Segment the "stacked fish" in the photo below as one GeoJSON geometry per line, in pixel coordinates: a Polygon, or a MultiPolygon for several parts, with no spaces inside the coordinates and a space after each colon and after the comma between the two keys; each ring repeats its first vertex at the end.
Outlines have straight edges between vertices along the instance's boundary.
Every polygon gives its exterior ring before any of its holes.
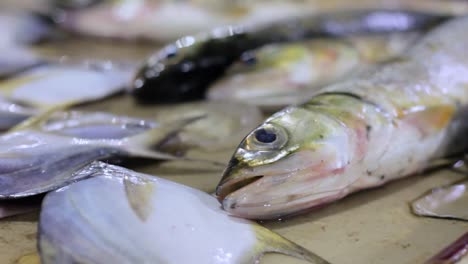
{"type": "MultiPolygon", "coordinates": [[[[264,253],[275,252],[289,255],[314,263],[329,263],[321,257],[252,221],[276,219],[330,203],[357,191],[373,187],[432,168],[437,160],[450,165],[467,153],[468,57],[466,53],[468,18],[449,15],[397,10],[373,10],[341,11],[311,15],[307,1],[246,3],[240,0],[229,4],[206,1],[169,1],[157,4],[150,1],[122,1],[117,4],[98,1],[58,1],[45,28],[58,26],[82,34],[106,37],[164,39],[205,30],[212,25],[240,24],[217,28],[206,33],[183,37],[151,55],[138,70],[130,63],[62,63],[41,58],[27,45],[44,37],[49,31],[31,40],[17,39],[22,28],[7,26],[9,20],[23,21],[25,16],[5,16],[4,27],[9,28],[7,41],[0,47],[6,51],[5,62],[0,64],[0,127],[4,132],[0,137],[0,197],[3,201],[3,216],[18,214],[16,203],[43,198],[39,224],[38,247],[42,263],[257,263],[264,253]],[[226,168],[213,195],[160,178],[108,164],[120,162],[121,158],[139,158],[201,164],[226,168]],[[87,112],[67,109],[73,106],[101,100],[125,91],[146,106],[154,118],[131,117],[102,112],[87,112]],[[193,149],[208,152],[226,149],[234,152],[228,165],[189,154],[193,149]],[[175,30],[155,30],[154,25],[166,21],[174,9],[188,14],[189,21],[176,20],[175,30]],[[88,26],[103,18],[117,20],[103,28],[88,26]],[[271,14],[279,11],[289,19],[273,23],[271,14]],[[156,110],[148,104],[186,103],[156,110]],[[153,9],[159,12],[158,16],[144,15],[153,9]],[[263,121],[263,113],[277,112],[263,121]],[[185,103],[202,98],[209,102],[185,103]]],[[[412,204],[417,214],[466,220],[466,182],[434,191],[412,204]]]]}

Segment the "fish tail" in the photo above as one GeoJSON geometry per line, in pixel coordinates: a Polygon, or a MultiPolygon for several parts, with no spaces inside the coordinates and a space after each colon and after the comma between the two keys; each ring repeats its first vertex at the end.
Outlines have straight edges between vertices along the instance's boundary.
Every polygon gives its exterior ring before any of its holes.
{"type": "Polygon", "coordinates": [[[158,126],[142,133],[128,138],[123,147],[126,151],[133,155],[141,157],[158,159],[169,160],[176,160],[181,159],[174,155],[168,153],[164,153],[157,151],[153,149],[162,144],[166,141],[177,135],[181,131],[188,125],[204,117],[197,116],[185,119],[174,121],[170,123],[165,123],[158,126]]]}
{"type": "Polygon", "coordinates": [[[196,161],[206,162],[217,166],[224,166],[226,165],[213,161],[203,160],[177,156],[166,152],[158,151],[157,148],[177,135],[181,131],[189,125],[205,117],[201,116],[192,117],[174,121],[170,123],[165,123],[140,134],[130,137],[126,140],[123,146],[124,150],[131,155],[144,158],[163,160],[173,160],[196,161]]]}
{"type": "Polygon", "coordinates": [[[28,118],[15,126],[14,126],[9,130],[10,132],[24,130],[32,128],[38,128],[48,121],[55,113],[63,111],[67,109],[75,104],[74,102],[70,102],[70,103],[55,105],[46,109],[41,113],[32,117],[28,118]]]}
{"type": "Polygon", "coordinates": [[[316,264],[331,264],[321,257],[305,248],[285,238],[280,235],[269,230],[261,226],[255,226],[255,232],[260,243],[260,251],[267,252],[278,253],[291,256],[300,259],[316,264]]]}

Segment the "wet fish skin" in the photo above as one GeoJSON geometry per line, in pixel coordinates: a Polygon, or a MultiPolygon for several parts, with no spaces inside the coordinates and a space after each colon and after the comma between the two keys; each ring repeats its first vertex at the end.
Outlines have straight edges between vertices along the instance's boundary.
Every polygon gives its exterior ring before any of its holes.
{"type": "Polygon", "coordinates": [[[468,56],[465,50],[468,38],[460,37],[468,25],[468,16],[448,22],[433,30],[399,60],[385,65],[378,70],[347,81],[326,87],[305,104],[289,107],[273,115],[244,139],[234,154],[217,189],[217,194],[225,210],[237,216],[259,219],[269,219],[294,213],[340,199],[352,192],[381,185],[389,181],[414,174],[429,166],[432,160],[464,152],[468,146],[466,114],[468,109],[468,56]]]}
{"type": "Polygon", "coordinates": [[[459,238],[454,242],[445,248],[440,252],[425,263],[426,264],[454,264],[458,263],[462,264],[467,262],[468,256],[468,233],[465,233],[459,238]]]}
{"type": "Polygon", "coordinates": [[[146,126],[141,120],[126,118],[121,118],[120,122],[115,121],[118,117],[106,118],[108,126],[103,126],[102,118],[106,114],[93,114],[83,121],[83,126],[88,125],[88,129],[73,129],[79,127],[64,123],[64,119],[61,120],[62,124],[57,124],[58,120],[47,125],[47,122],[55,112],[53,110],[42,115],[28,119],[8,132],[0,136],[0,199],[9,199],[27,197],[50,191],[63,186],[77,180],[75,172],[96,160],[108,160],[118,157],[137,157],[162,160],[168,160],[185,159],[151,149],[151,148],[173,136],[188,124],[200,119],[200,117],[189,118],[158,126],[146,126]],[[110,133],[100,137],[103,133],[95,133],[100,129],[105,129],[110,133]],[[96,124],[85,124],[94,118],[101,122],[96,124]],[[123,132],[121,127],[124,122],[127,126],[123,132]]]}
{"type": "Polygon", "coordinates": [[[94,65],[88,66],[84,64],[72,65],[74,64],[45,64],[28,70],[11,78],[5,79],[0,81],[0,93],[6,100],[10,100],[28,105],[40,109],[47,109],[54,106],[68,104],[78,104],[101,99],[117,93],[123,91],[130,78],[133,68],[128,66],[123,67],[111,65],[110,69],[100,65],[96,66],[94,65]]]}
{"type": "Polygon", "coordinates": [[[366,36],[356,36],[340,39],[317,39],[292,43],[270,44],[242,55],[241,59],[231,66],[226,73],[225,77],[215,82],[208,90],[207,97],[211,100],[225,100],[236,101],[256,105],[267,111],[276,111],[289,105],[295,105],[303,102],[323,86],[351,77],[377,66],[375,65],[396,58],[412,45],[421,37],[422,32],[407,32],[391,34],[366,36]]]}
{"type": "Polygon", "coordinates": [[[204,192],[154,176],[137,173],[123,168],[96,162],[79,172],[83,178],[88,178],[48,194],[44,200],[39,221],[38,245],[42,263],[107,263],[111,262],[126,263],[246,263],[257,263],[264,253],[273,252],[289,255],[317,264],[328,264],[325,260],[304,248],[248,220],[231,217],[221,210],[215,198],[204,192]]]}
{"type": "Polygon", "coordinates": [[[286,42],[323,37],[339,37],[356,34],[369,34],[412,31],[428,29],[448,19],[448,16],[430,14],[408,11],[361,11],[340,12],[318,15],[275,24],[258,29],[248,29],[240,27],[232,27],[217,29],[207,35],[196,37],[188,36],[168,45],[150,57],[140,69],[134,78],[131,90],[136,99],[143,103],[152,103],[177,102],[201,99],[205,97],[206,90],[213,82],[221,77],[229,66],[237,60],[245,52],[272,43],[286,42]],[[227,55],[226,50],[230,51],[227,55]]]}
{"type": "Polygon", "coordinates": [[[457,183],[451,186],[445,186],[433,189],[427,194],[414,201],[411,205],[413,213],[420,216],[425,216],[437,218],[455,219],[464,221],[468,221],[468,215],[466,212],[466,201],[468,201],[468,195],[466,190],[468,186],[468,182],[463,182],[457,183]]]}
{"type": "Polygon", "coordinates": [[[9,46],[13,47],[18,46],[22,46],[39,42],[52,36],[54,32],[52,20],[45,16],[38,13],[32,13],[2,10],[0,13],[0,32],[2,32],[2,37],[0,40],[0,47],[4,48],[9,46]]]}
{"type": "Polygon", "coordinates": [[[143,1],[122,0],[118,1],[55,1],[55,5],[63,10],[66,18],[60,23],[66,30],[90,36],[105,38],[114,38],[128,40],[147,40],[162,43],[173,41],[183,36],[199,33],[217,27],[238,24],[261,25],[275,20],[304,14],[313,9],[315,5],[310,5],[301,1],[257,1],[253,2],[200,0],[192,1],[173,1],[149,0],[143,1]]]}

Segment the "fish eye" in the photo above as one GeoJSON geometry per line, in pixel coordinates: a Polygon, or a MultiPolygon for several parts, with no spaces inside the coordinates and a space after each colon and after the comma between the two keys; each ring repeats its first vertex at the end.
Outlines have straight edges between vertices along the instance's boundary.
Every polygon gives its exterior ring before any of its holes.
{"type": "Polygon", "coordinates": [[[249,149],[256,150],[273,150],[278,149],[284,146],[287,142],[287,134],[284,128],[271,124],[266,124],[254,131],[248,140],[247,145],[249,149]]]}
{"type": "Polygon", "coordinates": [[[262,128],[256,131],[255,132],[255,137],[257,141],[264,143],[271,143],[277,140],[277,136],[274,131],[270,131],[262,128]]]}
{"type": "Polygon", "coordinates": [[[246,52],[241,55],[241,60],[244,64],[249,65],[255,65],[257,63],[257,59],[254,53],[252,52],[246,52]]]}
{"type": "Polygon", "coordinates": [[[169,59],[176,57],[178,54],[178,50],[176,46],[172,45],[165,47],[165,56],[168,60],[169,59]]]}

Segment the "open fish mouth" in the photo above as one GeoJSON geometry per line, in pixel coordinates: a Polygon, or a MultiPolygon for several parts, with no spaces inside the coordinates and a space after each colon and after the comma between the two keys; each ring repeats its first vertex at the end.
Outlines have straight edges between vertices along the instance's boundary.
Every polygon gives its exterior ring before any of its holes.
{"type": "Polygon", "coordinates": [[[304,171],[297,171],[273,175],[250,175],[240,176],[236,178],[227,179],[218,186],[216,194],[219,201],[222,205],[223,209],[235,216],[251,219],[273,219],[293,214],[311,207],[332,202],[343,197],[350,192],[350,184],[334,184],[339,179],[335,178],[326,177],[326,173],[311,175],[304,171]],[[301,182],[291,183],[287,182],[295,177],[302,178],[301,182]]]}
{"type": "Polygon", "coordinates": [[[229,180],[221,183],[216,189],[216,197],[217,195],[219,201],[222,202],[226,197],[227,196],[257,181],[258,181],[264,177],[263,175],[259,175],[255,176],[251,176],[241,177],[229,180]]]}

